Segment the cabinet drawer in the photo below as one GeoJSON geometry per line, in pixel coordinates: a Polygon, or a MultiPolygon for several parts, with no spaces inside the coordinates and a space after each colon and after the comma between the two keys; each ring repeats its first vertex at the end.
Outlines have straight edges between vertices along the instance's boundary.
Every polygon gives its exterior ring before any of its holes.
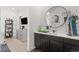
{"type": "Polygon", "coordinates": [[[41,34],[35,33],[34,34],[35,37],[40,37],[41,34]]]}
{"type": "Polygon", "coordinates": [[[48,35],[41,34],[40,37],[43,38],[49,39],[51,37],[48,35]]]}

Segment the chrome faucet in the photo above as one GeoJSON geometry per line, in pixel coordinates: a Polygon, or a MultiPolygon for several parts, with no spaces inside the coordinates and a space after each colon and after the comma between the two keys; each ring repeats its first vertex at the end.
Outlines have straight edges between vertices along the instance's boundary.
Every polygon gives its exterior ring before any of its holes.
{"type": "Polygon", "coordinates": [[[57,31],[53,30],[53,34],[54,33],[57,31]]]}

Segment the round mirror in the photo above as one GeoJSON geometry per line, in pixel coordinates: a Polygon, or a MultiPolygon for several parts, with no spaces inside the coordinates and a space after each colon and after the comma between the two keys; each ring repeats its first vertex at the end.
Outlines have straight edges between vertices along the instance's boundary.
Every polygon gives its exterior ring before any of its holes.
{"type": "Polygon", "coordinates": [[[46,13],[45,17],[47,21],[48,26],[52,26],[53,28],[57,28],[61,26],[66,22],[67,12],[66,8],[65,8],[61,6],[55,6],[50,8],[49,8],[46,13]]]}

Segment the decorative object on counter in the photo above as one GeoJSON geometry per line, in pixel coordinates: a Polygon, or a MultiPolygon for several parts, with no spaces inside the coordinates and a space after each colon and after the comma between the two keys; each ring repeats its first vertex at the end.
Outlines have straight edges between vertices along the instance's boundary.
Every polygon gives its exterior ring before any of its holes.
{"type": "Polygon", "coordinates": [[[55,33],[55,30],[52,31],[55,33]]]}
{"type": "Polygon", "coordinates": [[[48,26],[39,26],[38,28],[38,32],[46,32],[47,34],[48,30],[48,26]]]}
{"type": "Polygon", "coordinates": [[[68,16],[66,8],[65,8],[61,6],[56,6],[49,8],[46,13],[45,15],[49,28],[51,25],[51,28],[58,28],[65,24],[65,23],[67,19],[66,17],[68,16]],[[48,22],[49,22],[49,23],[48,24],[48,22]]]}

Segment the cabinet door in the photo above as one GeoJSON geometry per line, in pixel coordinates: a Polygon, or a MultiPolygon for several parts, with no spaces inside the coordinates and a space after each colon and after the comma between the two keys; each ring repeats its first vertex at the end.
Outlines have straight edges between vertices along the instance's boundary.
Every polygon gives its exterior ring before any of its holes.
{"type": "Polygon", "coordinates": [[[49,49],[49,35],[47,35],[41,34],[40,37],[40,45],[41,43],[40,49],[44,51],[48,51],[49,49]]]}
{"type": "Polygon", "coordinates": [[[78,51],[79,53],[79,40],[77,40],[73,39],[75,40],[66,38],[64,40],[64,51],[65,51],[69,52],[67,51],[73,52],[77,52],[78,51]]]}
{"type": "Polygon", "coordinates": [[[40,48],[45,51],[48,51],[49,49],[49,39],[41,37],[40,44],[41,42],[41,44],[40,48]]]}
{"type": "MultiPolygon", "coordinates": [[[[62,38],[57,37],[52,37],[54,38],[50,39],[50,51],[53,52],[62,52],[63,50],[63,41],[60,42],[59,40],[62,38]],[[56,40],[53,40],[54,39],[56,40]]],[[[62,39],[62,40],[63,40],[64,39],[62,39]]]]}
{"type": "Polygon", "coordinates": [[[48,51],[49,47],[49,40],[47,35],[39,34],[35,33],[35,44],[36,48],[40,49],[44,51],[48,51]]]}
{"type": "Polygon", "coordinates": [[[40,38],[37,38],[36,36],[35,41],[35,47],[40,49],[41,43],[40,42],[40,38]]]}
{"type": "Polygon", "coordinates": [[[36,34],[35,32],[35,47],[40,49],[40,44],[41,46],[40,39],[40,34],[36,34]]]}

